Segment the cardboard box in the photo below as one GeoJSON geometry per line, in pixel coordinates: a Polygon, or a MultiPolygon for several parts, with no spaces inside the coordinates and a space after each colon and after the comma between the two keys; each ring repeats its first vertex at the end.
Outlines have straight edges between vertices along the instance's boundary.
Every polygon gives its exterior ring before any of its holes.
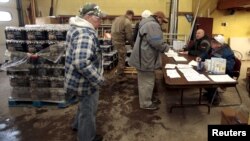
{"type": "Polygon", "coordinates": [[[50,16],[46,17],[37,17],[36,20],[36,24],[60,24],[60,18],[58,18],[53,16],[50,16]]]}
{"type": "Polygon", "coordinates": [[[224,125],[228,125],[243,124],[250,124],[248,123],[249,117],[248,113],[246,113],[242,111],[238,111],[233,109],[227,108],[226,108],[222,110],[221,113],[221,124],[224,125]]]}

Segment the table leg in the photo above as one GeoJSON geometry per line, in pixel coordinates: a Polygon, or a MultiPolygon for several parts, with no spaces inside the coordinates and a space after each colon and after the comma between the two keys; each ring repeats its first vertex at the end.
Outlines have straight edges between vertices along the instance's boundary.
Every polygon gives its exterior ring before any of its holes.
{"type": "Polygon", "coordinates": [[[183,108],[187,107],[202,106],[206,106],[208,109],[208,115],[210,112],[210,105],[209,104],[201,103],[201,95],[202,91],[200,88],[199,99],[199,103],[197,104],[184,104],[183,101],[183,92],[184,94],[183,89],[181,89],[181,91],[180,104],[175,104],[170,107],[170,111],[168,112],[172,113],[174,107],[175,108],[183,108]]]}

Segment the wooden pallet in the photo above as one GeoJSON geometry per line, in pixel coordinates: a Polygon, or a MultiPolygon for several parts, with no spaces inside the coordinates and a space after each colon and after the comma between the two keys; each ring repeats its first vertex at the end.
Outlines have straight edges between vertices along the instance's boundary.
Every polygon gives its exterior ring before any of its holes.
{"type": "Polygon", "coordinates": [[[39,108],[45,106],[57,106],[59,108],[64,108],[68,107],[68,106],[78,102],[77,99],[73,99],[66,101],[60,101],[44,100],[39,100],[23,99],[15,99],[11,97],[8,98],[8,103],[9,107],[23,107],[30,106],[39,108]]]}
{"type": "Polygon", "coordinates": [[[137,75],[137,70],[133,67],[126,67],[124,70],[125,75],[126,74],[137,75]]]}

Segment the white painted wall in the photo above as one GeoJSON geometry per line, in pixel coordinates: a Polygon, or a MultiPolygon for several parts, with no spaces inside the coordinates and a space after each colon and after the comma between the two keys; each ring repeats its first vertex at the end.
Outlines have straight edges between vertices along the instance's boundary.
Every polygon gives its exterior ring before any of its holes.
{"type": "Polygon", "coordinates": [[[250,60],[250,38],[248,37],[231,37],[229,40],[229,44],[232,49],[237,51],[241,52],[242,56],[243,56],[242,60],[250,60]]]}
{"type": "Polygon", "coordinates": [[[11,0],[7,3],[1,3],[0,1],[0,11],[6,11],[11,13],[12,19],[11,21],[3,22],[0,21],[0,64],[4,63],[4,56],[6,49],[5,34],[4,30],[5,32],[5,27],[8,26],[17,26],[19,25],[18,18],[17,8],[16,4],[16,0],[11,0]]]}

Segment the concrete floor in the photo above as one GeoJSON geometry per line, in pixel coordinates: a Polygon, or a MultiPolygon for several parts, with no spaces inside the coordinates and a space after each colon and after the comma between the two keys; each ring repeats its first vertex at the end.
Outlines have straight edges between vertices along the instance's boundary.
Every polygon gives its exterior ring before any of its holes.
{"type": "MultiPolygon", "coordinates": [[[[169,113],[169,108],[173,103],[177,103],[179,99],[179,91],[177,90],[166,89],[160,78],[161,74],[158,73],[157,85],[155,93],[159,98],[161,100],[160,109],[156,111],[148,111],[140,109],[138,102],[137,82],[136,77],[130,77],[128,82],[121,84],[117,84],[112,87],[108,87],[102,88],[97,116],[97,127],[98,133],[104,135],[104,141],[190,141],[207,141],[207,124],[220,124],[221,114],[222,107],[211,107],[211,114],[207,114],[207,107],[196,107],[180,109],[176,109],[171,113],[169,113]]],[[[72,105],[67,108],[59,109],[55,106],[45,106],[41,108],[36,108],[29,105],[22,107],[8,107],[8,98],[11,92],[11,88],[9,84],[9,79],[5,72],[0,72],[0,141],[76,141],[76,132],[72,131],[69,126],[72,121],[77,105],[72,105]]],[[[250,62],[243,61],[238,87],[243,100],[242,106],[230,107],[237,110],[242,110],[246,112],[250,112],[250,99],[246,90],[245,81],[246,68],[250,66],[250,62]]],[[[227,88],[227,91],[221,95],[222,99],[222,103],[235,103],[239,102],[235,95],[235,90],[232,88],[227,88]]],[[[197,95],[193,92],[198,92],[198,88],[197,90],[185,90],[185,98],[186,102],[197,102],[197,95]]]]}

